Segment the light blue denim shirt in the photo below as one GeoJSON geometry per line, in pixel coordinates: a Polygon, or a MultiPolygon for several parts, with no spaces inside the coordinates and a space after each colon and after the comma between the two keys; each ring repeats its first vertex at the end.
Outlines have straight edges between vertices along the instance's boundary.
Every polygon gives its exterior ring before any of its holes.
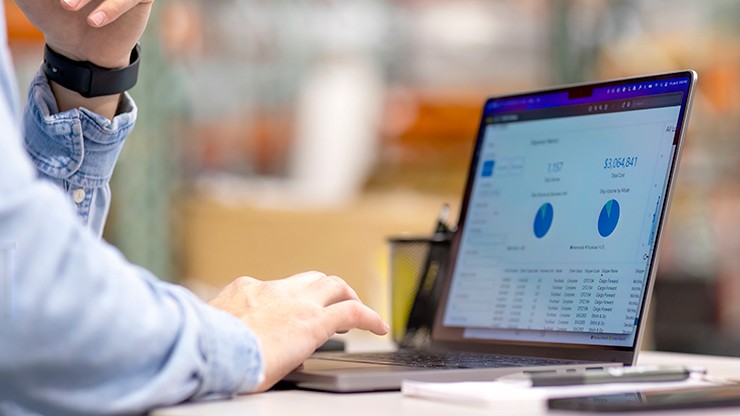
{"type": "MultiPolygon", "coordinates": [[[[253,390],[263,379],[262,357],[256,337],[241,321],[200,301],[185,289],[159,280],[143,269],[129,263],[117,250],[99,239],[110,201],[109,179],[122,146],[136,119],[136,108],[128,95],[122,101],[119,114],[112,122],[83,108],[59,113],[44,74],[37,75],[30,88],[28,105],[21,119],[4,27],[0,29],[0,414],[37,414],[62,415],[142,413],[153,407],[204,398],[224,397],[253,390]]],[[[0,3],[0,25],[6,22],[0,3]]]]}

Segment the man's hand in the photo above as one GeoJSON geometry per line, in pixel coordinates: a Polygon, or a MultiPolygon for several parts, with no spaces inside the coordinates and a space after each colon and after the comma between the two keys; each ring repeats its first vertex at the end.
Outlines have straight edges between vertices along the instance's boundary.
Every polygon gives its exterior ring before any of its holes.
{"type": "Polygon", "coordinates": [[[143,33],[150,13],[153,0],[15,0],[18,5],[31,22],[35,26],[43,33],[47,44],[55,51],[73,60],[88,61],[105,68],[120,68],[128,65],[131,51],[143,33]]]}
{"type": "Polygon", "coordinates": [[[335,333],[348,331],[354,328],[369,330],[379,335],[387,334],[388,328],[377,313],[361,303],[355,292],[341,278],[317,272],[307,272],[281,280],[264,282],[248,277],[242,277],[229,284],[210,304],[215,307],[227,311],[244,321],[257,336],[260,342],[264,360],[265,380],[258,390],[265,391],[298,366],[335,333]]]}

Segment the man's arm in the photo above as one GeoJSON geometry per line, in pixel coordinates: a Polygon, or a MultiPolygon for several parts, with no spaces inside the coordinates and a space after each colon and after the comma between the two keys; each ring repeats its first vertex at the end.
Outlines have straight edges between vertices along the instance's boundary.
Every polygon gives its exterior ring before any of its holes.
{"type": "MultiPolygon", "coordinates": [[[[208,307],[184,289],[158,281],[149,273],[128,263],[115,249],[101,242],[79,223],[62,193],[48,183],[38,180],[20,145],[20,132],[8,106],[13,100],[0,100],[0,215],[1,283],[0,317],[0,412],[20,408],[46,414],[123,413],[142,412],[152,407],[206,397],[224,397],[241,392],[265,390],[296,366],[332,335],[357,327],[382,334],[389,330],[377,314],[362,304],[350,287],[339,278],[311,272],[274,282],[261,282],[244,277],[231,284],[208,307]]],[[[68,124],[51,122],[49,138],[66,142],[68,124]]],[[[47,0],[16,0],[20,5],[49,5],[47,0]]],[[[64,158],[50,158],[52,167],[62,168],[64,158]]],[[[94,2],[93,7],[115,1],[94,2]]],[[[3,45],[0,57],[8,54],[3,45]]],[[[7,61],[0,68],[8,70],[7,61]]]]}
{"type": "MultiPolygon", "coordinates": [[[[128,94],[120,94],[86,97],[46,78],[40,69],[31,86],[28,103],[24,115],[26,149],[41,175],[64,190],[76,206],[78,217],[97,234],[101,236],[110,204],[110,178],[124,141],[132,130],[137,110],[128,94]]],[[[17,0],[16,2],[32,22],[43,32],[47,45],[58,54],[74,61],[90,62],[102,68],[117,69],[129,65],[132,49],[143,32],[151,9],[151,0],[17,0]]]]}
{"type": "Polygon", "coordinates": [[[9,301],[0,305],[0,412],[4,411],[3,402],[42,414],[113,414],[142,412],[151,408],[206,397],[225,397],[241,392],[265,390],[298,365],[333,334],[357,327],[383,335],[388,329],[377,314],[361,303],[354,292],[339,278],[312,272],[273,282],[261,282],[247,277],[235,280],[208,306],[180,287],[160,282],[147,272],[128,263],[116,250],[96,238],[79,223],[61,191],[37,178],[20,145],[19,133],[4,99],[0,101],[0,191],[0,237],[4,251],[0,270],[7,272],[0,290],[10,290],[0,298],[9,301]]]}
{"type": "Polygon", "coordinates": [[[80,224],[61,191],[37,177],[21,146],[20,132],[6,100],[0,99],[0,224],[0,301],[0,414],[15,411],[19,408],[45,414],[114,414],[142,412],[154,407],[207,397],[228,397],[236,393],[265,390],[302,361],[333,334],[358,327],[382,334],[388,329],[377,314],[360,303],[355,294],[341,279],[313,272],[274,282],[261,282],[248,278],[238,279],[213,300],[213,307],[204,304],[183,288],[161,282],[144,270],[128,263],[115,249],[96,238],[80,224]]]}
{"type": "Polygon", "coordinates": [[[115,249],[99,241],[79,223],[63,194],[47,183],[34,178],[33,169],[21,149],[17,128],[4,100],[0,100],[0,124],[4,133],[0,139],[0,240],[4,243],[3,272],[11,270],[0,290],[9,290],[0,298],[10,300],[0,306],[0,401],[9,400],[22,407],[46,414],[119,413],[140,412],[154,406],[211,396],[227,397],[237,392],[251,391],[261,383],[263,371],[259,343],[251,330],[232,315],[208,307],[182,288],[160,282],[145,271],[128,264],[115,249]]]}

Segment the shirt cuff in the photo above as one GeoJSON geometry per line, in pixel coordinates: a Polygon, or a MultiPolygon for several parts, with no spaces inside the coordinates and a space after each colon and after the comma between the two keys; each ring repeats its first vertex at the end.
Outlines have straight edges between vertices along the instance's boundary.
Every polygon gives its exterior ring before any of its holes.
{"type": "Polygon", "coordinates": [[[24,138],[27,151],[40,172],[50,177],[66,180],[73,185],[87,188],[104,186],[108,184],[125,139],[129,135],[135,124],[137,109],[129,94],[123,93],[117,114],[112,121],[85,108],[78,108],[59,113],[55,98],[45,74],[40,69],[32,81],[28,96],[29,100],[24,113],[24,138]]]}
{"type": "Polygon", "coordinates": [[[265,378],[262,352],[259,342],[255,334],[239,319],[228,313],[205,304],[200,310],[204,330],[201,347],[206,363],[206,369],[201,387],[192,399],[212,399],[229,397],[235,394],[253,392],[261,385],[265,378]]]}

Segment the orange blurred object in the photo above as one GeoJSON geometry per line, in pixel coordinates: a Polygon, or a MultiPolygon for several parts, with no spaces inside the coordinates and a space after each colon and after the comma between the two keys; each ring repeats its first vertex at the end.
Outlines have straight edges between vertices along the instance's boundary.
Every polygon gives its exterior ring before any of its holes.
{"type": "Polygon", "coordinates": [[[13,1],[4,0],[6,22],[8,34],[8,39],[9,43],[20,42],[34,42],[43,43],[44,39],[43,34],[34,27],[13,1]]]}

